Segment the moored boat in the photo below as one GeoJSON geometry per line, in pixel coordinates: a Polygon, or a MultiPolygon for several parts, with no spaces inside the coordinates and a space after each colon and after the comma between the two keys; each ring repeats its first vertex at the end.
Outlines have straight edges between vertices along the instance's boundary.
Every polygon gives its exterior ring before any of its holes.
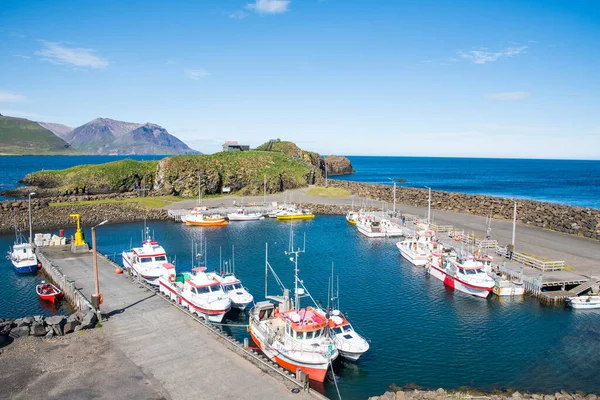
{"type": "Polygon", "coordinates": [[[358,213],[354,211],[348,211],[345,218],[348,223],[352,225],[356,225],[358,220],[358,213]]]}
{"type": "MultiPolygon", "coordinates": [[[[38,260],[32,243],[26,241],[21,232],[15,224],[15,236],[16,236],[14,244],[8,253],[6,258],[10,260],[15,270],[19,273],[29,273],[36,272],[41,265],[38,260]]],[[[31,238],[31,231],[30,236],[31,238]]]]}
{"type": "Polygon", "coordinates": [[[224,269],[218,273],[215,271],[206,273],[209,279],[215,280],[219,282],[224,293],[229,297],[232,307],[244,311],[254,301],[254,297],[250,293],[247,288],[244,287],[240,279],[235,275],[235,271],[232,264],[231,271],[228,263],[224,262],[224,269]]]}
{"type": "MultiPolygon", "coordinates": [[[[339,353],[328,333],[328,319],[311,307],[300,307],[300,296],[305,295],[305,290],[297,286],[303,284],[298,278],[298,256],[300,250],[285,253],[296,256],[291,258],[295,265],[295,300],[292,304],[289,294],[290,292],[281,285],[283,296],[267,296],[267,283],[265,283],[265,297],[277,302],[278,306],[268,301],[257,302],[250,312],[249,325],[249,332],[252,339],[268,358],[278,363],[282,367],[294,373],[299,369],[308,374],[309,379],[320,382],[324,382],[329,366],[339,353]]],[[[266,258],[265,273],[267,277],[269,269],[276,276],[266,258]]],[[[277,278],[278,283],[282,282],[277,278]]]]}
{"type": "Polygon", "coordinates": [[[206,216],[200,211],[195,208],[187,215],[181,217],[182,221],[189,226],[224,226],[228,225],[228,221],[226,220],[224,216],[217,214],[206,216]]]}
{"type": "Polygon", "coordinates": [[[350,323],[342,313],[338,309],[330,311],[331,317],[329,320],[329,334],[341,356],[352,361],[357,361],[363,354],[369,350],[369,343],[360,335],[356,332],[350,323]]]}
{"type": "Polygon", "coordinates": [[[589,295],[587,296],[581,296],[567,297],[565,300],[567,306],[574,309],[596,309],[600,308],[600,295],[589,295]]]}
{"type": "Polygon", "coordinates": [[[243,209],[239,209],[234,213],[227,214],[227,218],[231,221],[244,221],[263,220],[265,216],[259,213],[248,213],[243,209]]]}
{"type": "Polygon", "coordinates": [[[432,260],[427,263],[427,270],[430,275],[443,282],[446,286],[470,295],[482,298],[486,298],[494,288],[496,282],[486,273],[486,262],[477,257],[461,257],[454,259],[437,252],[432,253],[432,260]]]}
{"type": "Polygon", "coordinates": [[[58,288],[53,284],[42,281],[40,284],[36,285],[36,292],[39,298],[43,300],[52,302],[53,303],[58,300],[60,300],[64,297],[64,293],[58,288]]]}
{"type": "Polygon", "coordinates": [[[397,243],[396,246],[399,250],[401,255],[412,264],[416,266],[425,266],[438,243],[435,240],[433,232],[429,231],[418,232],[397,243]]]}
{"type": "Polygon", "coordinates": [[[159,280],[159,291],[168,296],[174,301],[189,309],[190,312],[197,315],[201,318],[211,322],[220,323],[226,313],[230,311],[231,307],[231,302],[229,298],[223,291],[219,282],[214,279],[208,277],[206,273],[206,267],[197,267],[192,269],[192,273],[185,272],[181,274],[177,274],[175,268],[172,264],[164,263],[159,280]]]}
{"type": "Polygon", "coordinates": [[[167,263],[167,256],[163,247],[155,240],[150,235],[150,229],[146,227],[145,234],[145,239],[142,244],[142,247],[132,248],[131,251],[123,251],[122,256],[123,266],[131,271],[133,275],[142,277],[148,283],[155,286],[159,285],[158,278],[163,274],[163,264],[167,263]]]}
{"type": "Polygon", "coordinates": [[[290,209],[277,213],[276,217],[278,221],[301,220],[314,219],[314,214],[310,210],[302,209],[290,209]]]}
{"type": "Polygon", "coordinates": [[[365,220],[359,220],[356,225],[359,232],[365,236],[371,238],[386,238],[386,233],[382,228],[379,221],[367,219],[365,220]]]}

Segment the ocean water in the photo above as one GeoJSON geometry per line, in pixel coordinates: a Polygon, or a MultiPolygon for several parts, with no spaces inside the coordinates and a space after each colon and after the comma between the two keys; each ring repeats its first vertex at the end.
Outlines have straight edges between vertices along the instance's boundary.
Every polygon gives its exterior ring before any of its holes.
{"type": "Polygon", "coordinates": [[[464,158],[393,157],[348,156],[357,174],[331,178],[335,179],[392,185],[392,180],[403,178],[408,181],[396,185],[419,188],[430,187],[434,190],[537,200],[600,209],[600,161],[576,160],[501,159],[464,158]]]}
{"type": "MultiPolygon", "coordinates": [[[[22,186],[18,181],[25,177],[29,173],[42,170],[54,170],[63,169],[84,164],[100,164],[124,159],[145,160],[160,160],[166,156],[159,155],[132,155],[130,156],[0,156],[0,170],[2,173],[0,177],[0,192],[6,190],[22,186]]],[[[0,195],[0,201],[8,199],[0,195]]]]}
{"type": "MultiPolygon", "coordinates": [[[[600,349],[600,310],[574,311],[562,307],[541,305],[533,298],[501,299],[495,297],[480,299],[447,289],[441,282],[426,276],[422,268],[413,267],[400,256],[392,240],[368,239],[362,236],[340,216],[319,216],[313,220],[294,223],[296,244],[301,246],[306,233],[306,253],[299,256],[300,277],[317,301],[326,302],[328,280],[333,262],[339,279],[341,307],[355,327],[370,340],[371,349],[357,364],[338,360],[334,367],[342,397],[346,399],[361,399],[384,392],[391,382],[400,385],[412,383],[433,388],[453,388],[466,385],[482,389],[502,387],[536,391],[573,390],[600,392],[600,364],[597,359],[600,349]]],[[[293,283],[293,266],[284,252],[289,246],[290,223],[266,221],[231,223],[228,227],[204,228],[203,233],[208,242],[207,256],[209,268],[219,268],[220,261],[231,260],[234,245],[236,272],[258,301],[264,298],[265,244],[269,245],[269,261],[284,283],[291,288],[293,283]]],[[[148,222],[154,236],[164,247],[180,271],[189,270],[192,258],[192,241],[199,242],[201,229],[173,222],[148,222]]],[[[121,251],[141,243],[143,222],[102,226],[98,231],[98,246],[101,251],[118,259],[121,251]]],[[[2,310],[9,308],[14,315],[25,304],[13,300],[12,292],[20,289],[6,284],[2,289],[2,310]]],[[[248,315],[243,313],[226,317],[226,322],[245,323],[248,315]]],[[[247,334],[244,328],[226,328],[241,341],[247,334]]],[[[336,397],[333,384],[327,381],[321,389],[332,398],[336,397]]],[[[270,294],[279,294],[274,280],[269,280],[270,294]]],[[[310,305],[309,299],[303,298],[303,305],[310,305]]],[[[13,272],[5,265],[5,275],[13,272]]]]}

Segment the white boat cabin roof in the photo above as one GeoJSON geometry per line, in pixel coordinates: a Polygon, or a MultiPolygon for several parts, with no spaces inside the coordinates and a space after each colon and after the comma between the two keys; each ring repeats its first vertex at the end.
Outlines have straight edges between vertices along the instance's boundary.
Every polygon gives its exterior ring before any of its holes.
{"type": "Polygon", "coordinates": [[[163,247],[159,245],[157,241],[153,240],[147,240],[143,242],[142,247],[134,248],[132,249],[133,253],[139,257],[147,257],[162,256],[166,256],[166,253],[163,247]]]}

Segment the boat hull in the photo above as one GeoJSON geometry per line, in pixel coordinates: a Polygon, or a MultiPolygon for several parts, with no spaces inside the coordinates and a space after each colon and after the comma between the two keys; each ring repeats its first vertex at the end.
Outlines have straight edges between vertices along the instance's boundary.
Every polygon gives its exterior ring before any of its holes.
{"type": "Polygon", "coordinates": [[[37,272],[38,268],[38,264],[37,262],[33,263],[16,263],[13,261],[12,263],[14,268],[16,272],[23,274],[32,273],[37,272]]]}
{"type": "Polygon", "coordinates": [[[358,231],[365,236],[369,238],[385,238],[387,234],[383,231],[378,231],[374,232],[360,225],[358,225],[358,231]]]}
{"type": "Polygon", "coordinates": [[[292,215],[277,215],[277,220],[281,221],[298,220],[303,220],[314,219],[314,215],[312,214],[294,214],[292,215]]]}
{"type": "Polygon", "coordinates": [[[524,295],[524,291],[525,291],[522,285],[500,286],[496,285],[493,289],[493,293],[498,296],[519,296],[524,295]]]}
{"type": "Polygon", "coordinates": [[[249,215],[229,214],[228,217],[229,221],[233,222],[234,221],[251,221],[264,220],[264,216],[262,215],[249,215]]]}
{"type": "Polygon", "coordinates": [[[416,266],[424,266],[427,264],[428,260],[427,256],[419,256],[421,255],[414,256],[403,247],[401,246],[397,246],[399,249],[401,256],[411,263],[412,264],[416,266]]]}
{"type": "Polygon", "coordinates": [[[589,301],[586,301],[576,297],[574,298],[567,298],[566,301],[567,306],[574,309],[596,309],[600,308],[600,297],[597,298],[589,301]]]}
{"type": "Polygon", "coordinates": [[[448,287],[476,297],[484,298],[488,297],[493,288],[494,287],[481,287],[463,282],[449,275],[435,265],[431,265],[429,268],[429,274],[444,283],[444,285],[448,287]]]}
{"type": "Polygon", "coordinates": [[[184,297],[173,288],[170,284],[163,282],[163,280],[159,280],[159,291],[169,296],[174,301],[179,304],[180,304],[189,309],[190,312],[199,316],[211,322],[220,323],[223,319],[224,315],[232,308],[222,309],[208,309],[200,306],[184,297]]]}
{"type": "Polygon", "coordinates": [[[228,225],[228,221],[223,220],[221,221],[195,221],[188,220],[184,221],[187,226],[224,226],[228,225]]]}
{"type": "Polygon", "coordinates": [[[329,363],[311,364],[302,363],[292,360],[281,353],[276,351],[268,346],[264,346],[261,342],[250,329],[250,335],[253,341],[268,358],[274,361],[279,365],[295,374],[296,374],[298,368],[299,369],[308,374],[310,379],[318,382],[324,382],[326,376],[329,363]]]}
{"type": "Polygon", "coordinates": [[[341,356],[348,360],[356,362],[365,352],[355,352],[343,351],[339,349],[338,350],[341,356]]]}

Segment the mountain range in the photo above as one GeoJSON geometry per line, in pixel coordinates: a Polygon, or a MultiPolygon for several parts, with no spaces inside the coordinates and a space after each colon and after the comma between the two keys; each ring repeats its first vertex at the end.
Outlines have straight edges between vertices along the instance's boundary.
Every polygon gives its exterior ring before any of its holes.
{"type": "Polygon", "coordinates": [[[98,118],[74,129],[65,125],[46,122],[36,122],[18,118],[0,116],[0,153],[7,154],[72,154],[76,153],[100,155],[155,154],[199,154],[161,126],[151,123],[135,123],[119,121],[107,118],[98,118]],[[36,132],[35,140],[30,140],[31,132],[36,132]],[[27,126],[28,130],[24,130],[22,126],[27,126]]]}

